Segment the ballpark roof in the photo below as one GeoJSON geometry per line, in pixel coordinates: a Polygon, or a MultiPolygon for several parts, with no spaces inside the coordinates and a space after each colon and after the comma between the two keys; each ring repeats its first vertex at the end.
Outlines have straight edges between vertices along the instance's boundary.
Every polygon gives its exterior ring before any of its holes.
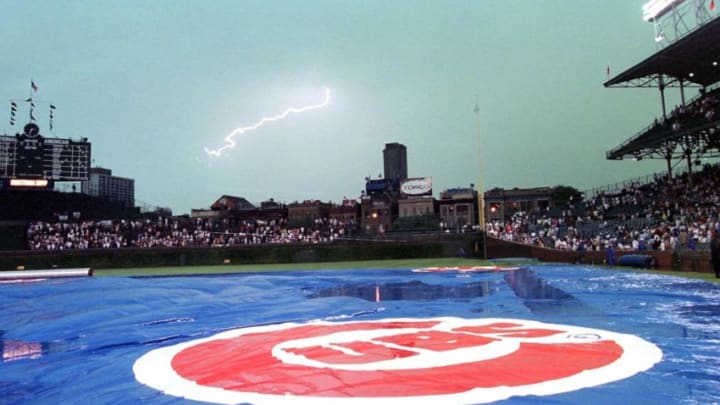
{"type": "Polygon", "coordinates": [[[664,85],[669,85],[682,79],[685,84],[694,83],[701,86],[708,86],[720,81],[720,18],[715,18],[687,35],[604,83],[604,87],[657,87],[660,74],[665,77],[664,85]]]}
{"type": "Polygon", "coordinates": [[[252,209],[256,207],[243,197],[241,197],[227,195],[223,195],[211,205],[211,210],[231,210],[252,209]]]}

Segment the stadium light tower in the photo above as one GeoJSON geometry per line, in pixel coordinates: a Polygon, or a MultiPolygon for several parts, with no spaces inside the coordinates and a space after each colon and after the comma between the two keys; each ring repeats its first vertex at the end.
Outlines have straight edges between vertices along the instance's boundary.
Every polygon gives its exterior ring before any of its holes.
{"type": "Polygon", "coordinates": [[[662,48],[674,42],[700,26],[708,22],[712,19],[715,12],[716,4],[716,0],[650,0],[644,4],[642,8],[643,14],[643,20],[653,23],[654,27],[654,39],[658,46],[662,48]]]}
{"type": "Polygon", "coordinates": [[[672,10],[675,6],[683,2],[685,0],[651,0],[643,5],[643,19],[648,22],[657,19],[661,17],[672,10]]]}

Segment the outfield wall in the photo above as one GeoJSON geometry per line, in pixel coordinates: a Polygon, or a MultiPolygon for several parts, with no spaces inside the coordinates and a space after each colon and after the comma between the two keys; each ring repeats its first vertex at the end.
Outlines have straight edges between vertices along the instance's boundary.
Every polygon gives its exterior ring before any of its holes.
{"type": "MultiPolygon", "coordinates": [[[[326,244],[249,245],[221,248],[150,248],[97,249],[46,252],[18,250],[12,251],[0,251],[0,270],[67,268],[90,267],[98,269],[109,268],[127,268],[235,264],[258,264],[347,261],[424,258],[458,257],[463,251],[466,257],[482,258],[484,254],[482,239],[478,233],[443,235],[418,234],[392,238],[365,240],[342,241],[326,244]]],[[[573,252],[538,247],[487,237],[487,259],[502,258],[533,258],[544,262],[594,264],[606,264],[607,252],[573,252]]],[[[623,251],[616,254],[617,259],[625,255],[639,253],[653,257],[655,266],[660,269],[712,273],[709,251],[685,251],[674,252],[648,251],[623,251]]]]}
{"type": "MultiPolygon", "coordinates": [[[[585,264],[606,264],[607,256],[607,251],[591,251],[577,252],[552,249],[529,245],[488,237],[486,242],[488,258],[506,258],[510,257],[527,258],[534,258],[544,262],[576,263],[585,264]]],[[[685,250],[675,252],[647,250],[643,251],[616,251],[616,263],[622,256],[639,254],[653,256],[655,267],[659,269],[709,273],[713,272],[711,263],[710,252],[706,250],[693,251],[685,250]]]]}
{"type": "Polygon", "coordinates": [[[457,256],[461,248],[471,257],[473,249],[477,251],[477,235],[468,234],[449,237],[422,238],[410,240],[379,240],[345,241],[323,244],[249,245],[218,248],[203,247],[181,248],[139,248],[75,250],[44,252],[40,251],[0,251],[0,270],[35,269],[90,267],[97,269],[110,268],[128,268],[236,264],[261,264],[311,262],[321,262],[450,257],[457,256]]]}

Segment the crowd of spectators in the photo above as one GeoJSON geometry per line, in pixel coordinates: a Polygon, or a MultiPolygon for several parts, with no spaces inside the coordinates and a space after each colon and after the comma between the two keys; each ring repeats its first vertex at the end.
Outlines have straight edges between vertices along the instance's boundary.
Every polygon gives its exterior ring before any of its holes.
{"type": "Polygon", "coordinates": [[[673,130],[680,130],[685,126],[694,123],[711,120],[714,120],[716,115],[716,109],[720,107],[720,98],[718,98],[718,90],[706,94],[702,94],[695,102],[685,105],[681,105],[677,107],[671,112],[669,120],[673,130]]]}
{"type": "MultiPolygon", "coordinates": [[[[566,204],[542,210],[516,212],[507,220],[486,223],[486,232],[492,236],[517,242],[562,250],[580,251],[593,250],[658,250],[663,251],[707,249],[714,230],[720,230],[720,164],[707,165],[698,173],[673,176],[655,176],[654,181],[632,183],[614,192],[602,192],[577,200],[570,199],[566,204]]],[[[300,243],[327,243],[346,236],[353,225],[330,218],[315,219],[304,226],[291,226],[286,217],[267,220],[206,219],[181,217],[158,217],[154,219],[88,220],[82,221],[74,218],[53,222],[32,221],[27,230],[28,249],[33,250],[62,250],[104,248],[212,247],[246,245],[300,243]]]]}
{"type": "Polygon", "coordinates": [[[684,105],[680,105],[673,109],[668,116],[661,120],[656,119],[650,129],[653,131],[663,131],[667,130],[678,131],[717,119],[717,112],[720,107],[720,89],[716,89],[708,93],[704,93],[702,89],[700,96],[691,103],[684,105]]]}
{"type": "Polygon", "coordinates": [[[616,250],[683,250],[707,249],[713,230],[720,229],[718,210],[720,203],[720,165],[706,165],[700,173],[696,173],[691,177],[686,174],[670,178],[666,176],[657,176],[648,184],[634,183],[614,193],[602,192],[578,202],[569,201],[567,205],[553,211],[517,212],[507,222],[493,221],[486,225],[488,234],[506,240],[563,250],[581,251],[586,250],[604,250],[612,247],[616,250]]]}
{"type": "Polygon", "coordinates": [[[30,250],[64,250],[98,248],[116,248],[199,247],[218,247],[242,245],[297,243],[319,243],[330,242],[345,235],[346,225],[332,218],[315,219],[308,227],[289,227],[287,219],[231,221],[227,220],[201,219],[159,217],[154,219],[54,222],[33,222],[29,225],[27,233],[28,246],[30,250]]]}

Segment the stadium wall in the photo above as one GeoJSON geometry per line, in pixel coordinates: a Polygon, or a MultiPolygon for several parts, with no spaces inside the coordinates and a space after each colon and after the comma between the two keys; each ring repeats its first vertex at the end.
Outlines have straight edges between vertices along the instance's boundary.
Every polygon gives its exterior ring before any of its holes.
{"type": "Polygon", "coordinates": [[[97,269],[108,268],[126,268],[237,264],[261,264],[307,262],[321,262],[367,260],[419,258],[430,258],[456,256],[461,248],[470,254],[478,236],[467,235],[461,238],[403,241],[392,240],[376,241],[345,241],[328,244],[259,245],[218,248],[157,248],[95,249],[64,251],[8,251],[0,252],[0,270],[35,269],[90,267],[97,269]]]}
{"type": "Polygon", "coordinates": [[[0,251],[5,250],[13,250],[24,249],[27,245],[26,235],[27,225],[25,221],[4,221],[0,220],[0,251]]]}
{"type": "MultiPolygon", "coordinates": [[[[592,251],[578,252],[557,250],[522,244],[514,242],[488,237],[486,241],[488,258],[533,258],[543,262],[569,263],[602,265],[607,263],[607,251],[592,251]]],[[[695,251],[684,250],[675,252],[665,251],[624,251],[616,252],[616,262],[625,255],[636,255],[641,254],[653,257],[654,268],[668,270],[709,273],[713,272],[711,263],[710,252],[705,250],[695,251]]]]}

